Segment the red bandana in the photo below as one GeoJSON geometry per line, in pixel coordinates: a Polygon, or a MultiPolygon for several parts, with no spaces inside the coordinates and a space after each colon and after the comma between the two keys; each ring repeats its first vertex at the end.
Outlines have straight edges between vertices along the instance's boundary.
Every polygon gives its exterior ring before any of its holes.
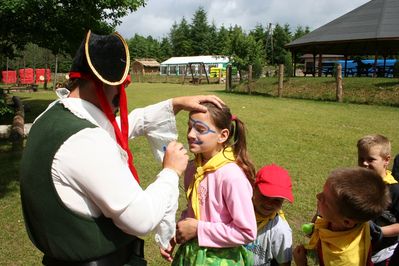
{"type": "Polygon", "coordinates": [[[133,163],[133,156],[129,148],[128,143],[128,119],[127,102],[125,88],[130,82],[130,76],[127,77],[125,81],[121,84],[119,88],[120,92],[120,108],[121,130],[118,125],[114,114],[102,88],[102,83],[92,76],[93,75],[77,72],[70,72],[69,75],[70,78],[79,78],[93,81],[95,85],[96,89],[96,93],[100,103],[101,108],[104,113],[113,126],[117,142],[128,154],[128,164],[131,171],[135,179],[136,179],[139,184],[140,182],[136,169],[133,163]]]}

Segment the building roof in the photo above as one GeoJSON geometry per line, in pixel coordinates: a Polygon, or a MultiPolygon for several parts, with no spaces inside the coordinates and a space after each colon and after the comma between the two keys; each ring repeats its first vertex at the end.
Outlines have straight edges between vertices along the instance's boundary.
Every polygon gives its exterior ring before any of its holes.
{"type": "Polygon", "coordinates": [[[227,56],[219,55],[208,55],[204,56],[196,56],[176,57],[172,57],[165,61],[160,64],[163,65],[172,65],[194,63],[203,63],[207,64],[214,63],[220,64],[225,63],[229,63],[229,60],[227,56]]]}
{"type": "Polygon", "coordinates": [[[149,67],[159,67],[160,65],[161,64],[154,59],[148,58],[144,58],[142,59],[135,59],[134,62],[138,62],[144,66],[149,67]]]}
{"type": "Polygon", "coordinates": [[[293,51],[297,51],[303,53],[320,54],[367,55],[375,54],[382,55],[391,55],[399,52],[399,0],[372,0],[342,16],[301,37],[289,43],[286,47],[293,51]]]}

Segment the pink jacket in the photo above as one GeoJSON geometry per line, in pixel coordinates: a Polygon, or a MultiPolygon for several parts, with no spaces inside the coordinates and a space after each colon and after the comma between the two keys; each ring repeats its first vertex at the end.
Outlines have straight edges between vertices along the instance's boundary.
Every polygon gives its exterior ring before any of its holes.
{"type": "MultiPolygon", "coordinates": [[[[256,238],[257,232],[256,220],[254,210],[252,203],[252,188],[245,174],[237,164],[233,163],[229,163],[214,172],[206,174],[205,178],[201,181],[198,194],[200,199],[200,218],[197,231],[199,245],[209,247],[231,247],[252,242],[256,238]]],[[[184,185],[185,185],[186,192],[195,173],[195,164],[191,161],[185,173],[184,185]]],[[[189,199],[188,207],[182,214],[181,219],[188,217],[194,218],[194,214],[189,199]]]]}

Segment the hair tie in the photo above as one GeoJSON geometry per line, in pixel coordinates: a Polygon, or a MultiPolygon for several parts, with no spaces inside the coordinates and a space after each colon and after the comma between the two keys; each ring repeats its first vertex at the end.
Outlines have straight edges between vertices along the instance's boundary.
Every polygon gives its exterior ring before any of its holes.
{"type": "Polygon", "coordinates": [[[233,114],[231,117],[232,122],[233,121],[236,121],[237,120],[237,116],[233,114]]]}

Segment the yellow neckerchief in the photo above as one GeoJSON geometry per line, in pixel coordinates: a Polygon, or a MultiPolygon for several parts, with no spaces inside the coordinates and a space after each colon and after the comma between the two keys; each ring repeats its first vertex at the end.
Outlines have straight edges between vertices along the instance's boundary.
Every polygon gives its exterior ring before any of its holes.
{"type": "Polygon", "coordinates": [[[392,175],[391,171],[387,170],[386,169],[386,174],[384,178],[383,176],[383,181],[387,184],[389,185],[398,183],[392,175]]]}
{"type": "Polygon", "coordinates": [[[267,216],[262,216],[256,212],[255,211],[257,226],[258,231],[260,231],[263,227],[267,225],[269,221],[273,220],[277,214],[280,215],[281,218],[285,220],[284,212],[280,209],[279,211],[276,211],[267,216]]]}
{"type": "Polygon", "coordinates": [[[198,196],[198,188],[200,183],[203,179],[206,173],[214,171],[228,163],[235,161],[235,158],[232,147],[227,147],[212,157],[209,161],[202,165],[202,159],[201,155],[196,156],[195,160],[196,166],[196,172],[192,181],[186,193],[187,199],[191,199],[192,208],[194,212],[196,219],[200,220],[200,206],[198,196]]]}
{"type": "Polygon", "coordinates": [[[321,241],[321,245],[323,260],[325,265],[338,266],[354,265],[363,266],[367,264],[368,256],[371,243],[370,228],[369,224],[365,222],[357,225],[353,228],[345,231],[332,231],[328,229],[329,222],[319,216],[315,221],[314,231],[308,245],[304,245],[306,249],[315,249],[317,246],[319,241],[321,241]]]}

